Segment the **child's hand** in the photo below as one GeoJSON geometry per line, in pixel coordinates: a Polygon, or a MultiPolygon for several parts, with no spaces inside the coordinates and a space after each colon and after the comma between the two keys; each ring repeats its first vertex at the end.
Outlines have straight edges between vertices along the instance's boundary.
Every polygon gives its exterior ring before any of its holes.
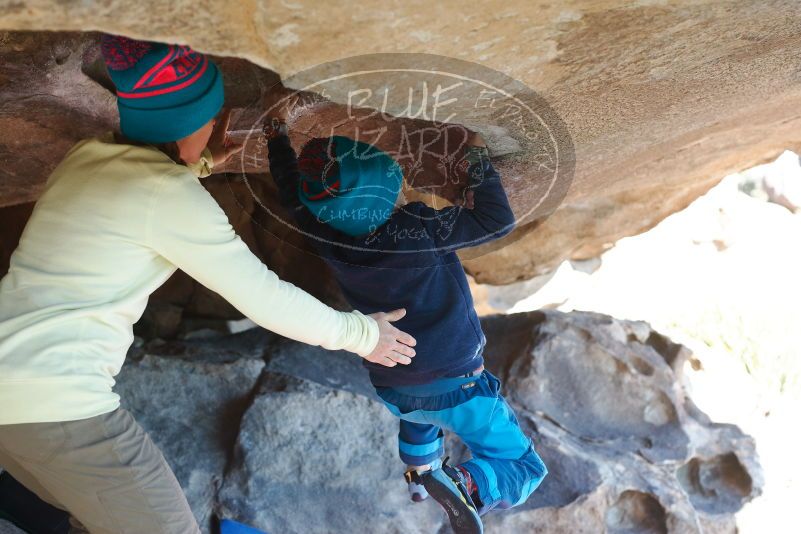
{"type": "Polygon", "coordinates": [[[379,341],[372,353],[364,357],[368,361],[392,368],[398,364],[408,365],[416,353],[412,347],[416,345],[416,340],[411,336],[389,324],[405,316],[406,312],[403,308],[386,313],[380,312],[369,315],[379,324],[379,341]]]}
{"type": "Polygon", "coordinates": [[[472,189],[466,188],[463,192],[462,196],[453,202],[454,205],[463,207],[467,209],[474,209],[474,192],[472,189]]]}
{"type": "Polygon", "coordinates": [[[244,148],[244,144],[235,143],[231,141],[227,135],[230,121],[231,109],[225,107],[216,122],[207,146],[212,155],[213,163],[215,167],[225,162],[232,156],[239,152],[244,148]]]}

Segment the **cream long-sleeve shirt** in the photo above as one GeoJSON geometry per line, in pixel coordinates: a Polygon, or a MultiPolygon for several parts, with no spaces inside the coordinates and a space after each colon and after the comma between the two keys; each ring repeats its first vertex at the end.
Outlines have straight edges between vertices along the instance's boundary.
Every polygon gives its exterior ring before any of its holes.
{"type": "Polygon", "coordinates": [[[228,218],[198,180],[198,171],[176,163],[155,148],[117,144],[110,137],[79,142],[51,175],[11,259],[9,271],[0,283],[0,424],[64,421],[87,418],[115,410],[120,398],[111,390],[133,338],[132,325],[140,318],[150,294],[180,268],[207,287],[219,293],[257,324],[287,337],[329,349],[344,349],[364,356],[373,350],[378,340],[377,322],[363,314],[337,312],[293,285],[282,281],[253,255],[229,225],[228,218]]]}

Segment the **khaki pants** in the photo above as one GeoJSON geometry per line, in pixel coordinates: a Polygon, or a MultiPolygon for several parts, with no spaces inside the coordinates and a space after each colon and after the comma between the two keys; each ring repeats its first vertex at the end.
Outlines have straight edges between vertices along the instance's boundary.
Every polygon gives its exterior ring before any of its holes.
{"type": "Polygon", "coordinates": [[[21,483],[51,505],[68,511],[82,526],[73,521],[73,532],[89,532],[93,534],[151,533],[156,534],[192,534],[200,531],[180,486],[160,451],[127,410],[118,409],[113,412],[83,420],[54,423],[0,425],[0,465],[21,483]]]}

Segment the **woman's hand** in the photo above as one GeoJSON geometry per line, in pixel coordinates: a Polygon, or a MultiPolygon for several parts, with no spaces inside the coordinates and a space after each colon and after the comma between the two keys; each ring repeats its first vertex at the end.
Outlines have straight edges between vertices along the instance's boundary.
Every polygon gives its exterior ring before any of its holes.
{"type": "Polygon", "coordinates": [[[244,148],[244,144],[234,143],[228,136],[228,130],[230,121],[231,109],[226,107],[221,113],[216,121],[213,131],[209,139],[207,146],[211,153],[215,167],[224,163],[232,156],[239,152],[244,148]]]}
{"type": "Polygon", "coordinates": [[[405,309],[398,309],[387,313],[380,312],[369,315],[378,323],[379,331],[379,340],[374,350],[368,355],[364,357],[368,361],[389,367],[393,367],[399,364],[408,365],[416,353],[412,347],[416,345],[416,339],[394,327],[391,323],[404,317],[406,313],[405,309]]]}

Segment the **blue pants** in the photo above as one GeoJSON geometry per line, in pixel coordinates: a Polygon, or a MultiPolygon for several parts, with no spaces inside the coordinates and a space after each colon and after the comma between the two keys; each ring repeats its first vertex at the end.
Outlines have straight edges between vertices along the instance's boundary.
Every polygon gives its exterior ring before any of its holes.
{"type": "Polygon", "coordinates": [[[540,484],[547,473],[547,469],[534,449],[531,439],[523,433],[511,408],[500,393],[500,380],[485,370],[480,376],[441,379],[429,384],[415,386],[377,387],[376,391],[392,413],[400,418],[399,447],[401,460],[410,465],[425,465],[443,455],[443,429],[456,433],[471,451],[472,459],[460,465],[469,471],[477,488],[482,505],[478,513],[483,514],[495,508],[509,508],[523,503],[540,484]]]}

